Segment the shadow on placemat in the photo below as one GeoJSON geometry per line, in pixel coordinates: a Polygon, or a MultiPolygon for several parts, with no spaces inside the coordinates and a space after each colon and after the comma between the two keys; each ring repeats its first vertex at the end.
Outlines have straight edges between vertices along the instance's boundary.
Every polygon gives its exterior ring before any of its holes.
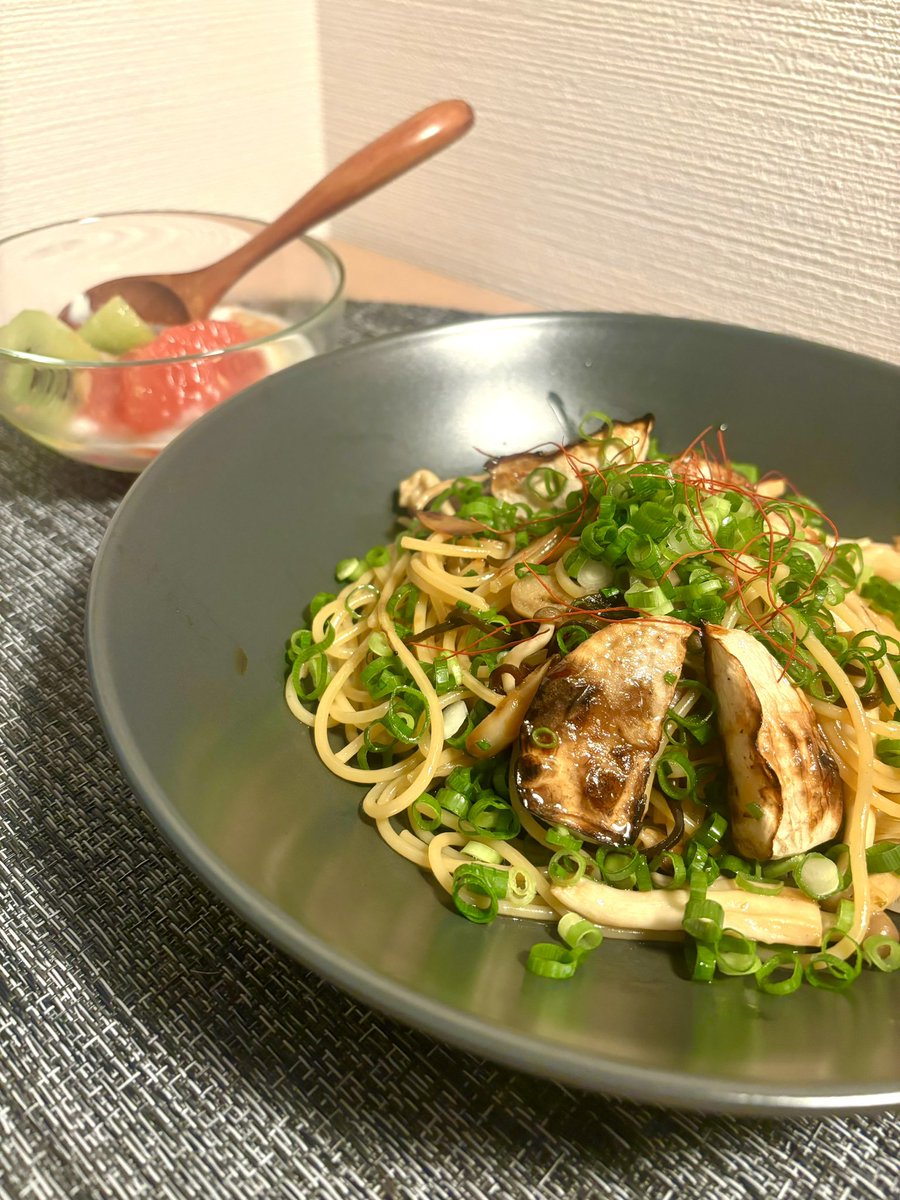
{"type": "MultiPolygon", "coordinates": [[[[670,1113],[588,1095],[501,1069],[432,1041],[364,1008],[289,960],[210,895],[172,854],[130,793],[106,745],[91,703],[84,665],[82,623],[90,567],[99,538],[130,480],[68,464],[6,429],[0,432],[0,577],[3,581],[0,671],[0,889],[4,911],[0,943],[0,1194],[12,1197],[365,1197],[424,1200],[488,1197],[746,1197],[814,1196],[822,1200],[891,1195],[897,1120],[889,1116],[776,1124],[670,1113]]],[[[349,313],[349,337],[446,319],[447,314],[361,305],[349,313]]]]}

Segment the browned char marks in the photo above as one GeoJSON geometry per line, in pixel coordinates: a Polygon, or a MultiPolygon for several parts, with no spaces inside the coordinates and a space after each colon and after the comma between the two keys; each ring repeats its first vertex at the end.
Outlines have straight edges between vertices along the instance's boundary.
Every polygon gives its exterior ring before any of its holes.
{"type": "Polygon", "coordinates": [[[665,683],[667,673],[679,676],[691,627],[678,621],[641,620],[615,622],[591,636],[548,672],[531,705],[523,725],[515,781],[523,805],[546,822],[565,825],[591,840],[622,845],[634,841],[644,815],[645,795],[651,764],[660,744],[663,723],[674,693],[675,683],[665,683]],[[551,730],[559,742],[548,749],[534,744],[531,734],[542,727],[551,730]]]}

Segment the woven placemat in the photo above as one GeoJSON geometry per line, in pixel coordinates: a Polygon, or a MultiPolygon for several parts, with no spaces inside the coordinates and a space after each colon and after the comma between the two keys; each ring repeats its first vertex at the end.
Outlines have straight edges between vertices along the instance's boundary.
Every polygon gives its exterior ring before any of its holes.
{"type": "MultiPolygon", "coordinates": [[[[131,480],[66,462],[3,426],[0,436],[0,1196],[36,1200],[271,1198],[454,1200],[471,1197],[664,1199],[685,1196],[880,1200],[898,1194],[896,1114],[775,1123],[677,1114],[583,1094],[492,1066],[406,1029],[362,1007],[288,959],[209,894],[167,847],[130,792],[104,740],[90,699],[83,654],[83,614],[91,564],[102,533],[131,480]]],[[[438,323],[460,314],[358,304],[349,310],[344,340],[438,323]]]]}

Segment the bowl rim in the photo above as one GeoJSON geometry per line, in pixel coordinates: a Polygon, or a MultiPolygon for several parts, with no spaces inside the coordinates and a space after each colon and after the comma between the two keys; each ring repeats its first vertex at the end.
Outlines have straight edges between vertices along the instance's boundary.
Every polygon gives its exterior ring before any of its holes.
{"type": "MultiPolygon", "coordinates": [[[[346,283],[346,267],[336,251],[319,239],[304,234],[290,240],[304,243],[326,266],[333,276],[334,288],[329,298],[310,316],[276,331],[230,347],[191,354],[138,360],[141,367],[193,362],[223,358],[238,351],[261,347],[322,324],[336,312],[343,301],[346,283]]],[[[263,228],[270,223],[261,219],[230,213],[185,209],[137,209],[103,212],[49,223],[0,238],[0,249],[12,242],[54,229],[89,224],[112,218],[158,216],[181,216],[243,222],[263,228]]],[[[103,360],[68,359],[15,350],[0,346],[0,358],[15,362],[70,369],[121,369],[129,365],[129,361],[118,358],[103,360]]]]}
{"type": "MultiPolygon", "coordinates": [[[[109,603],[110,573],[119,537],[127,531],[130,514],[149,484],[190,448],[206,423],[230,419],[224,414],[254,400],[251,388],[222,403],[191,426],[150,464],[127,493],[108,524],[93,564],[85,612],[86,658],[91,691],[105,735],[138,801],[169,843],[197,876],[252,927],[318,975],[379,1011],[436,1039],[514,1070],[525,1071],[588,1090],[686,1110],[788,1118],[882,1109],[900,1104],[900,1085],[821,1084],[797,1088],[773,1087],[762,1080],[749,1084],[717,1077],[596,1059],[573,1049],[474,1017],[398,983],[349,957],[287,915],[248,883],[243,882],[206,844],[177,809],[155,777],[125,719],[116,689],[110,685],[111,663],[103,634],[103,608],[109,603]]],[[[488,317],[368,339],[295,366],[292,370],[319,369],[322,361],[363,356],[386,344],[441,340],[482,325],[554,325],[561,319],[578,322],[657,323],[740,331],[756,339],[802,343],[841,357],[865,360],[900,377],[900,365],[797,336],[707,320],[634,313],[553,311],[488,317]]]]}

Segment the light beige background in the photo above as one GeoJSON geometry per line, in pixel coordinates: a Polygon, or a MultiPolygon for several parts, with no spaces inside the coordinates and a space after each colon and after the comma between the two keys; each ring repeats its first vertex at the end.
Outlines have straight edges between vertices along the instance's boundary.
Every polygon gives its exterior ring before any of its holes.
{"type": "Polygon", "coordinates": [[[6,231],[76,213],[131,205],[198,206],[272,216],[328,163],[409,112],[444,95],[463,94],[479,112],[476,130],[457,148],[334,222],[341,238],[547,307],[629,309],[708,317],[794,332],[900,361],[900,4],[895,0],[363,0],[194,0],[119,1],[3,0],[0,70],[0,227],[6,231]]]}

